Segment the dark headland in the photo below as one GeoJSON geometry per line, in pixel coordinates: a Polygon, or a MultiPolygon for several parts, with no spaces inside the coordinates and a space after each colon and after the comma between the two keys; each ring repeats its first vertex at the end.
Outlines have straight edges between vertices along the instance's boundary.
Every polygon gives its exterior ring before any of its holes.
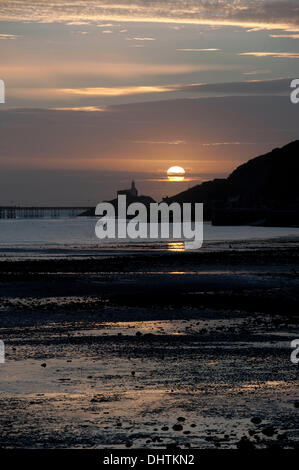
{"type": "MultiPolygon", "coordinates": [[[[211,221],[215,225],[250,225],[273,226],[299,226],[299,187],[298,183],[299,163],[299,139],[281,148],[277,148],[266,154],[252,159],[236,168],[227,178],[213,180],[202,183],[171,197],[163,199],[169,204],[175,202],[182,203],[204,203],[204,219],[211,221]]],[[[131,189],[120,193],[126,193],[128,204],[135,202],[142,202],[147,206],[154,201],[151,197],[134,195],[130,193],[131,189]]],[[[95,216],[95,210],[91,209],[81,214],[83,216],[95,216]]],[[[112,199],[111,203],[116,207],[118,199],[112,199]]]]}
{"type": "Polygon", "coordinates": [[[299,226],[299,187],[298,182],[299,160],[299,141],[297,140],[281,148],[277,148],[266,154],[252,159],[236,168],[227,178],[208,181],[196,186],[167,199],[168,203],[176,202],[183,203],[204,202],[205,220],[211,220],[214,225],[243,225],[248,224],[278,226],[299,226]]]}

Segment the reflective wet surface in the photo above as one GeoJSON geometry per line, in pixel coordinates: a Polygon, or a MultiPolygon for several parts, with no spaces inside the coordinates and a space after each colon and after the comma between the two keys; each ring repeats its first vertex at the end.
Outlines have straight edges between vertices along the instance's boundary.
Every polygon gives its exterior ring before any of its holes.
{"type": "Polygon", "coordinates": [[[221,254],[220,258],[180,257],[172,253],[169,258],[125,258],[108,265],[97,259],[70,262],[2,263],[0,267],[0,336],[5,342],[5,364],[0,364],[0,445],[4,447],[164,447],[172,442],[184,447],[216,448],[235,448],[244,436],[256,447],[277,446],[291,448],[298,442],[298,367],[291,362],[291,340],[299,338],[298,317],[298,280],[299,264],[294,249],[280,253],[243,254],[243,264],[233,255],[221,254]]]}

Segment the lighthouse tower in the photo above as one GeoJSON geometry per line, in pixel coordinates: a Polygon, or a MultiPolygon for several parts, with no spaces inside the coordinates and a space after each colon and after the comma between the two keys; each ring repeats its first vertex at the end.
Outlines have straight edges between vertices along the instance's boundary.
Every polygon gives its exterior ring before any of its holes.
{"type": "Polygon", "coordinates": [[[136,188],[134,180],[133,180],[131,185],[130,194],[132,196],[136,197],[138,196],[138,192],[136,188]]]}
{"type": "Polygon", "coordinates": [[[136,197],[138,196],[138,192],[136,188],[134,180],[133,179],[130,189],[126,189],[117,191],[117,195],[125,195],[129,197],[136,197]]]}

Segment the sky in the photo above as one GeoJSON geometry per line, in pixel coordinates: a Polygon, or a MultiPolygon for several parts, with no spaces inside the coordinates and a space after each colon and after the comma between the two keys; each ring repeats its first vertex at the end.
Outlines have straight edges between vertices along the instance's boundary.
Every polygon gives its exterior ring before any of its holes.
{"type": "Polygon", "coordinates": [[[293,78],[299,78],[299,2],[284,0],[173,0],[93,1],[69,0],[47,1],[0,1],[0,77],[5,83],[5,103],[0,105],[0,204],[45,205],[91,205],[115,196],[117,190],[129,187],[133,178],[140,193],[150,195],[158,201],[208,179],[226,177],[235,167],[251,158],[299,138],[298,125],[299,106],[290,102],[290,83],[293,78]],[[183,182],[170,182],[166,175],[167,169],[174,165],[182,166],[187,173],[183,182]]]}

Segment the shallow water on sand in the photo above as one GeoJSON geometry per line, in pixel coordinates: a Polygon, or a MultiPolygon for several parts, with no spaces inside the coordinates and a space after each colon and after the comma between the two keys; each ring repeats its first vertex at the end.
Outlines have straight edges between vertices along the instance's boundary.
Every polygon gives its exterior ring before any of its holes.
{"type": "MultiPolygon", "coordinates": [[[[105,248],[122,248],[126,247],[127,250],[133,250],[145,248],[149,250],[152,249],[162,248],[171,251],[179,251],[184,250],[184,244],[178,240],[170,242],[159,240],[153,240],[142,241],[125,239],[123,240],[99,240],[95,234],[95,230],[96,218],[78,218],[40,219],[0,219],[0,246],[2,254],[10,247],[31,249],[37,252],[40,251],[50,250],[56,247],[69,249],[70,247],[91,250],[105,248]]],[[[255,227],[249,226],[219,227],[213,226],[209,223],[204,223],[204,244],[208,244],[216,242],[232,242],[237,241],[264,240],[283,237],[292,237],[299,238],[299,228],[271,227],[255,227]]]]}
{"type": "Polygon", "coordinates": [[[200,253],[168,254],[116,257],[109,262],[100,257],[82,259],[2,261],[0,281],[0,337],[5,343],[5,364],[0,364],[0,447],[133,447],[162,448],[175,442],[182,447],[215,448],[235,448],[243,436],[257,447],[264,448],[273,445],[290,448],[298,441],[298,369],[291,361],[291,341],[299,337],[298,320],[298,294],[299,250],[296,244],[262,242],[262,249],[236,250],[200,253]]]}
{"type": "Polygon", "coordinates": [[[28,329],[19,336],[10,330],[6,363],[1,366],[0,404],[2,412],[2,433],[0,441],[2,445],[21,447],[122,447],[126,446],[160,448],[170,443],[201,448],[234,448],[242,436],[248,435],[260,448],[279,441],[290,447],[297,437],[295,424],[297,384],[288,356],[287,342],[278,337],[275,343],[260,341],[261,328],[253,327],[257,335],[247,341],[240,341],[231,337],[218,339],[219,332],[242,328],[248,323],[236,315],[229,320],[208,320],[98,323],[89,329],[78,325],[57,334],[57,323],[36,331],[28,329]],[[274,427],[274,434],[268,438],[263,432],[269,426],[274,427]],[[259,425],[252,424],[251,419],[257,416],[262,420],[259,425]],[[208,343],[204,341],[203,327],[211,339],[208,343]]]}

